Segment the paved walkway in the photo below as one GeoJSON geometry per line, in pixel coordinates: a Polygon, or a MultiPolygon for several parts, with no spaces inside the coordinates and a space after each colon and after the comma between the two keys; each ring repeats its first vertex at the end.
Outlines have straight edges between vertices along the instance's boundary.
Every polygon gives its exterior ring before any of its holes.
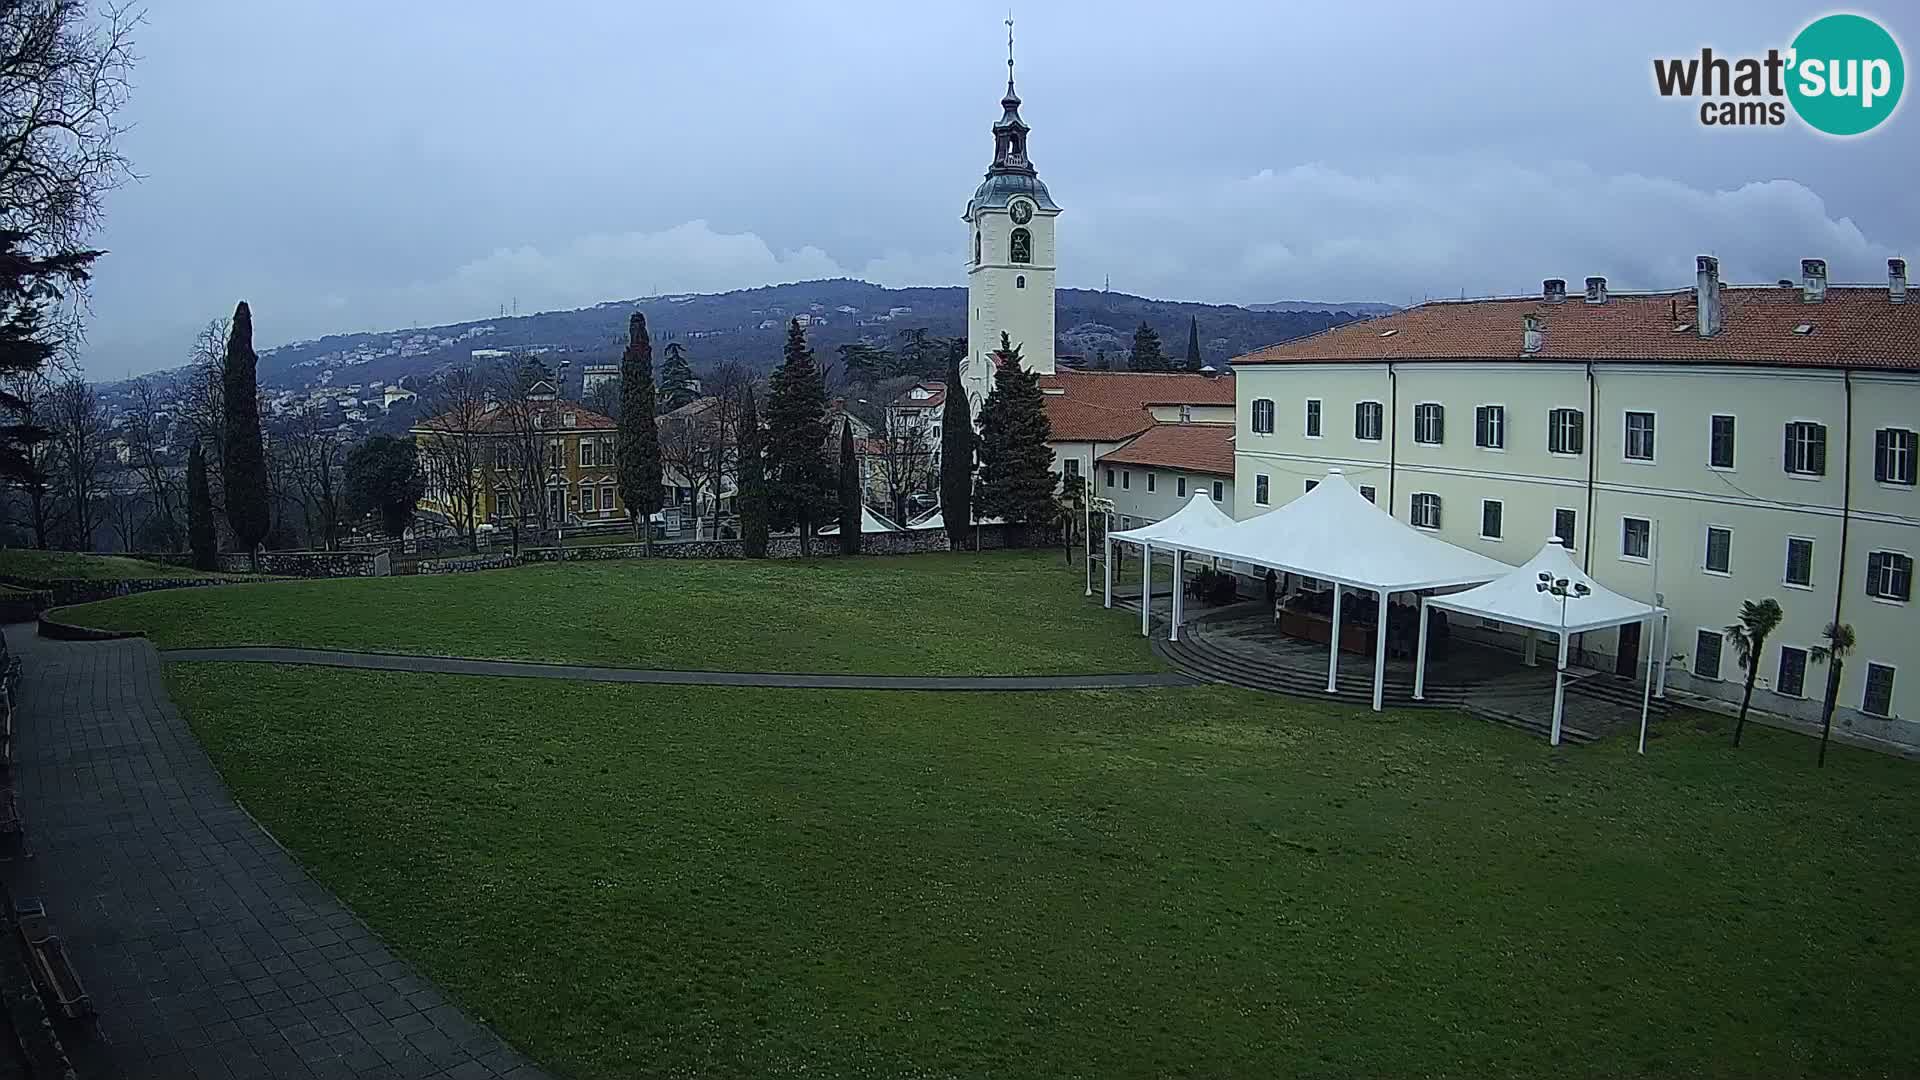
{"type": "Polygon", "coordinates": [[[168,661],[210,661],[290,664],[387,671],[537,678],[614,683],[824,689],[935,691],[1032,691],[1192,686],[1194,680],[1177,673],[1004,676],[908,676],[659,670],[280,647],[246,646],[168,650],[160,655],[168,661]]]}
{"type": "Polygon", "coordinates": [[[41,896],[98,1009],[93,1031],[62,1034],[83,1079],[147,1077],[510,1077],[529,1080],[543,1075],[455,1006],[381,943],[239,808],[163,691],[158,654],[145,639],[78,644],[41,640],[30,623],[6,627],[7,642],[23,660],[13,772],[32,857],[0,864],[0,875],[13,897],[41,896]]]}

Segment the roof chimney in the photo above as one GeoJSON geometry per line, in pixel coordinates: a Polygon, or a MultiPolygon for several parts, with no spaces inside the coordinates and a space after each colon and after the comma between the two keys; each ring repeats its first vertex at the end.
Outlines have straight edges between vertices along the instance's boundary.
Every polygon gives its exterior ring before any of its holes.
{"type": "Polygon", "coordinates": [[[1889,280],[1890,298],[1892,303],[1904,303],[1906,299],[1907,287],[1906,261],[1901,258],[1889,258],[1887,263],[1889,280]]]}
{"type": "Polygon", "coordinates": [[[1721,303],[1718,259],[1709,255],[1699,255],[1696,260],[1696,279],[1695,298],[1697,334],[1701,337],[1710,337],[1719,331],[1721,319],[1721,303]]]}
{"type": "Polygon", "coordinates": [[[1566,279],[1553,278],[1543,280],[1543,298],[1546,303],[1563,303],[1566,298],[1566,279]]]}
{"type": "Polygon", "coordinates": [[[1540,315],[1529,313],[1524,316],[1523,327],[1523,354],[1537,354],[1543,346],[1543,320],[1540,315]]]}
{"type": "Polygon", "coordinates": [[[1821,259],[1802,259],[1801,264],[1802,283],[1801,285],[1803,303],[1817,303],[1823,301],[1827,288],[1827,263],[1821,259]]]}
{"type": "Polygon", "coordinates": [[[1585,281],[1586,291],[1586,302],[1590,304],[1607,304],[1607,282],[1605,276],[1588,276],[1585,281]]]}

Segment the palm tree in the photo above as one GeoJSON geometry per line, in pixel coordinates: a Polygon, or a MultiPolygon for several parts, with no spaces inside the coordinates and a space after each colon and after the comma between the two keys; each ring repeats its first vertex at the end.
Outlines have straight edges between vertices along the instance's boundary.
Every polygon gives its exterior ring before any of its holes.
{"type": "Polygon", "coordinates": [[[1829,671],[1822,713],[1822,732],[1818,764],[1823,766],[1845,658],[1851,654],[1856,644],[1855,632],[1849,624],[1829,622],[1823,630],[1825,644],[1813,647],[1809,652],[1809,659],[1816,663],[1829,663],[1829,671]]]}
{"type": "Polygon", "coordinates": [[[1783,618],[1783,611],[1776,600],[1769,598],[1760,602],[1744,601],[1738,621],[1726,627],[1727,634],[1732,643],[1738,663],[1746,672],[1744,693],[1738,716],[1733,744],[1737,748],[1740,744],[1757,677],[1758,665],[1763,655],[1766,640],[1779,626],[1783,618]]]}

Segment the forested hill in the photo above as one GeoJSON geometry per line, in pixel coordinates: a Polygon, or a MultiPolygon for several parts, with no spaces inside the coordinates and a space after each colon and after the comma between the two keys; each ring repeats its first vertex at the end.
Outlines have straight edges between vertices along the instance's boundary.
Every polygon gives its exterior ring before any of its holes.
{"type": "MultiPolygon", "coordinates": [[[[657,347],[674,338],[685,343],[694,367],[733,358],[765,371],[778,362],[788,319],[807,316],[809,340],[820,355],[833,356],[840,345],[857,341],[889,346],[906,330],[923,328],[936,338],[965,335],[965,291],[962,287],[889,289],[856,280],[834,279],[777,285],[717,294],[684,294],[611,301],[588,308],[482,320],[437,327],[337,335],[282,346],[262,352],[259,372],[262,388],[297,389],[322,385],[417,383],[437,369],[470,359],[474,351],[539,349],[550,359],[570,359],[570,379],[586,364],[616,361],[624,340],[628,314],[636,308],[646,315],[657,347]]],[[[1117,366],[1123,362],[1136,327],[1144,320],[1159,330],[1167,356],[1184,358],[1190,317],[1196,320],[1204,361],[1215,365],[1262,346],[1317,331],[1355,317],[1354,313],[1320,310],[1256,311],[1236,306],[1160,301],[1114,292],[1061,289],[1057,298],[1058,354],[1093,358],[1103,351],[1117,366]]],[[[267,326],[270,312],[255,314],[267,326]]]]}

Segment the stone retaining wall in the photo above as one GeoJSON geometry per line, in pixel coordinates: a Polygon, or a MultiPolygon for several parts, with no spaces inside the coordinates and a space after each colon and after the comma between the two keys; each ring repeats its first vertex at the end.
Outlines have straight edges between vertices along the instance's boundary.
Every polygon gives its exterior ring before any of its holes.
{"type": "Polygon", "coordinates": [[[510,568],[520,563],[511,553],[497,553],[422,560],[418,562],[415,573],[423,575],[448,574],[510,568]]]}
{"type": "MultiPolygon", "coordinates": [[[[385,551],[300,551],[263,552],[258,558],[258,572],[279,577],[324,578],[385,576],[389,557],[385,551]]],[[[246,573],[254,570],[253,561],[245,553],[222,553],[217,558],[217,568],[223,572],[246,573]]]]}
{"type": "Polygon", "coordinates": [[[46,598],[43,606],[59,607],[86,603],[156,590],[220,585],[244,582],[261,582],[275,580],[269,576],[246,575],[216,578],[85,579],[69,578],[38,581],[5,577],[5,583],[32,590],[46,598]]]}
{"type": "MultiPolygon", "coordinates": [[[[617,544],[524,548],[518,557],[505,553],[460,556],[419,561],[417,571],[421,574],[445,574],[509,568],[521,564],[634,559],[648,557],[644,542],[617,544]]],[[[863,535],[862,554],[882,556],[943,552],[950,550],[944,530],[909,530],[863,535]]],[[[651,558],[714,560],[745,559],[743,541],[733,540],[655,541],[651,558]]],[[[776,559],[799,558],[802,554],[798,537],[771,537],[766,557],[776,559]]],[[[978,541],[981,550],[999,550],[1007,547],[1009,526],[981,526],[978,541]]],[[[836,537],[817,537],[812,544],[811,557],[830,557],[840,555],[836,537]]]]}

